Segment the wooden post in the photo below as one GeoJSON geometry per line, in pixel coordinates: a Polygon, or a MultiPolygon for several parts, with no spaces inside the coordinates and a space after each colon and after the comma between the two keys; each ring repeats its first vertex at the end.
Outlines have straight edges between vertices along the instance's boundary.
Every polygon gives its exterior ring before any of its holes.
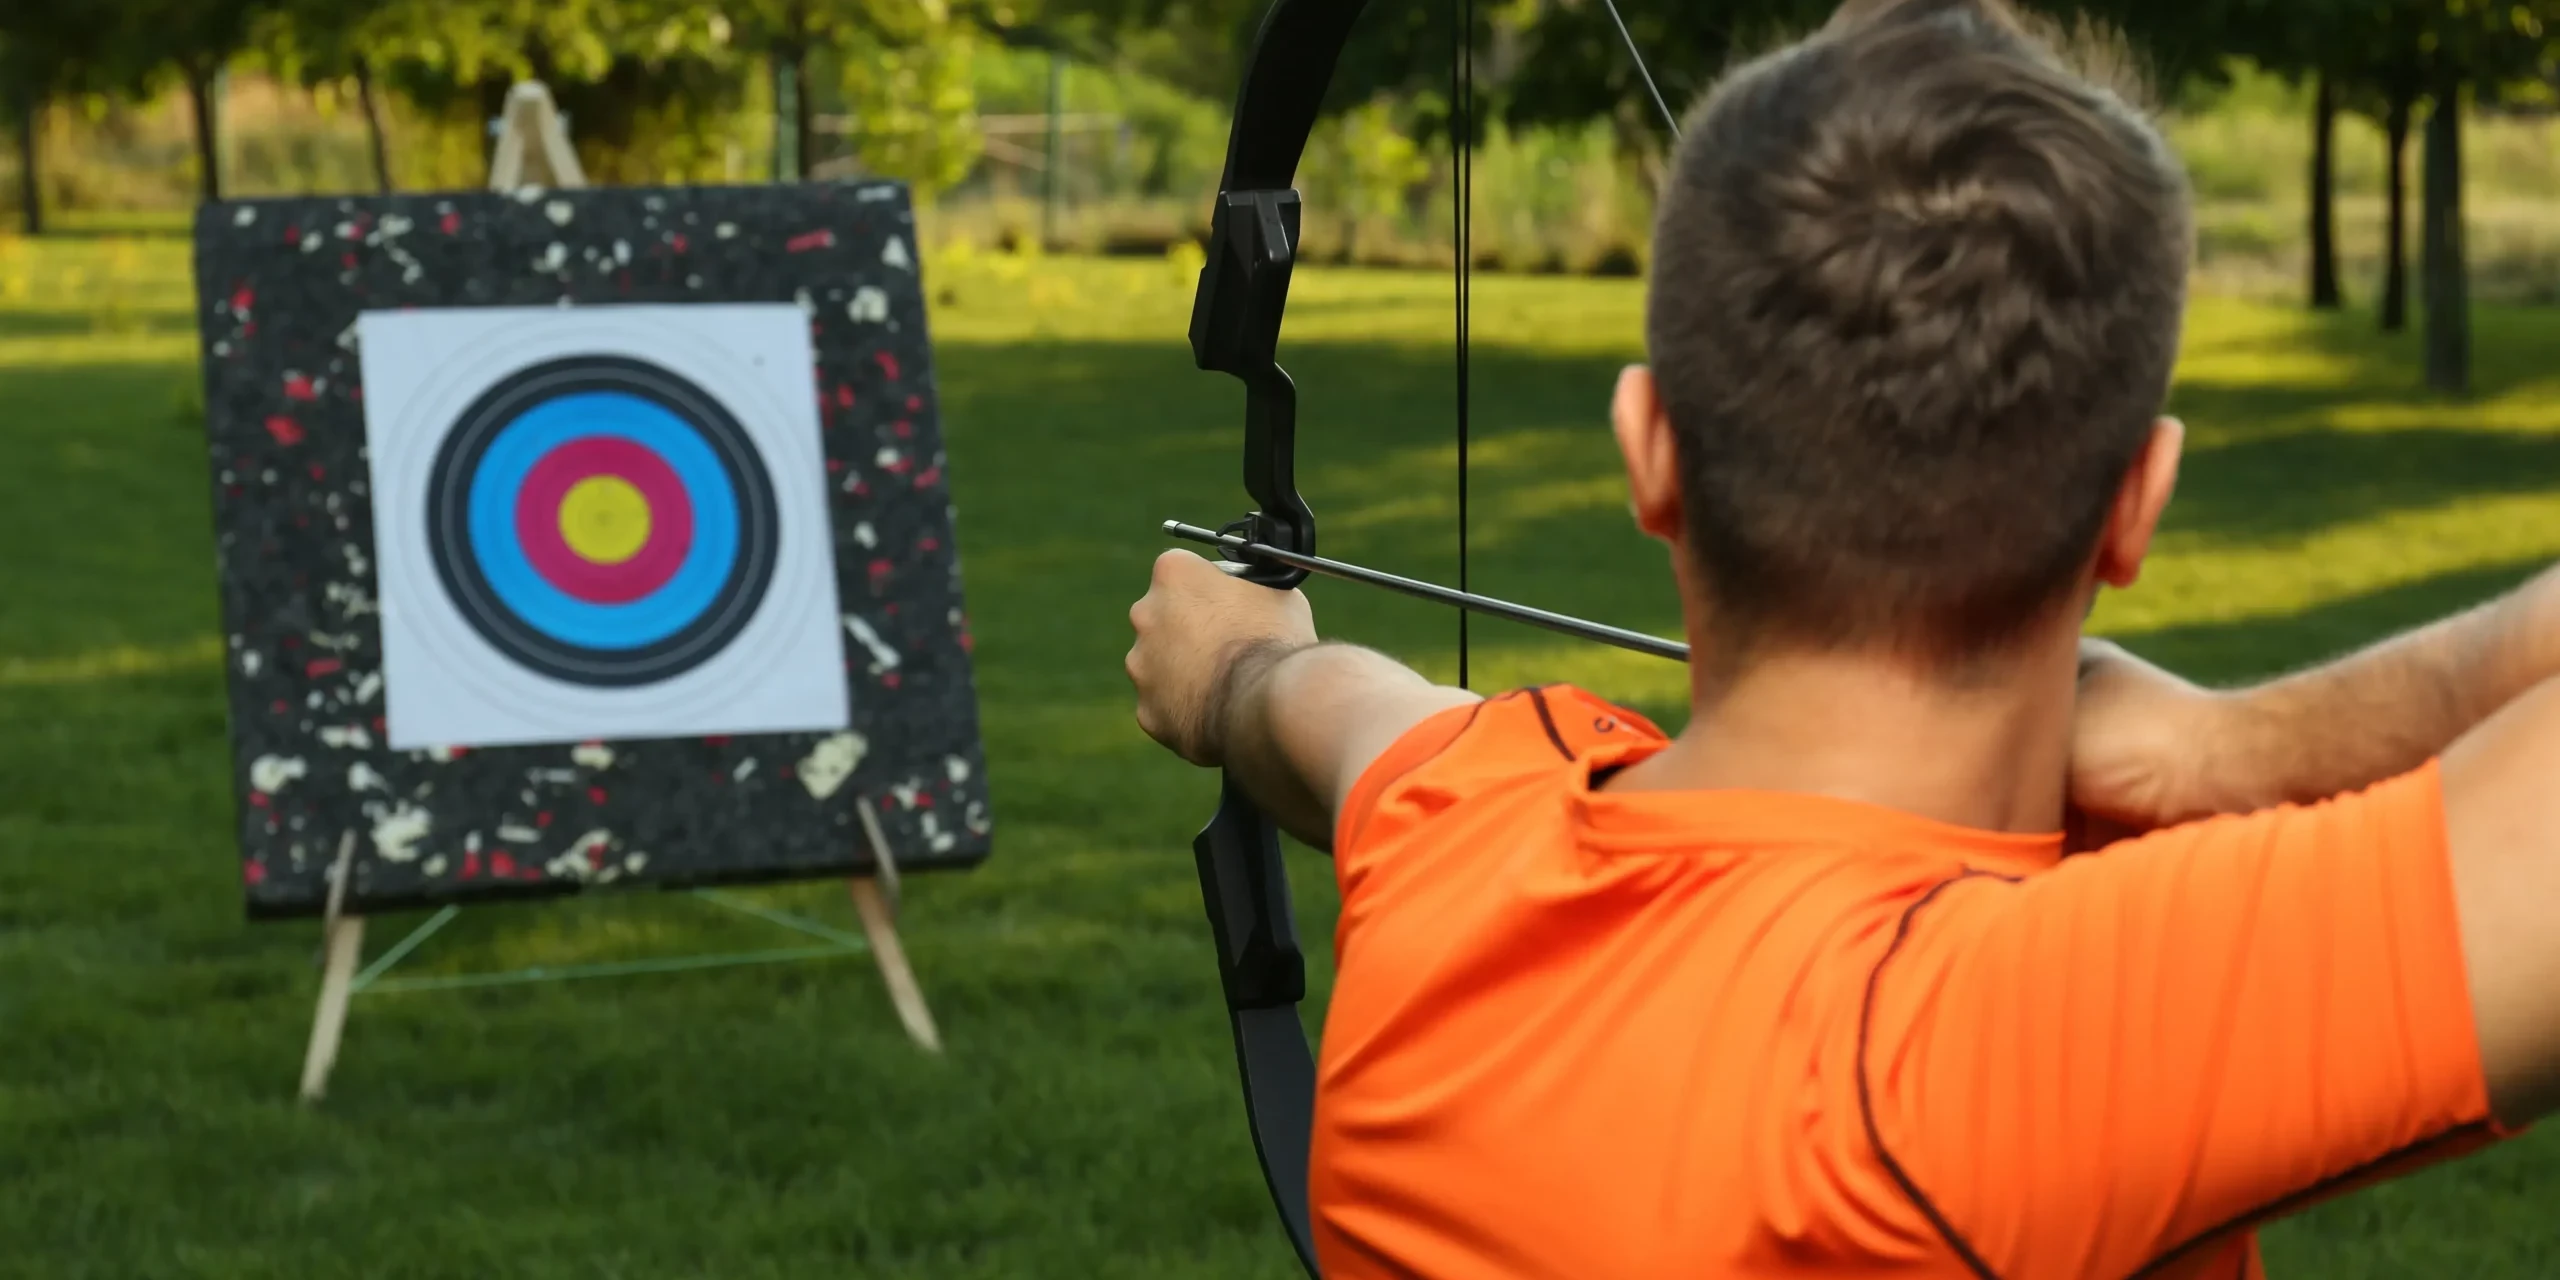
{"type": "Polygon", "coordinates": [[[1062,196],[1061,186],[1063,175],[1061,120],[1063,105],[1063,82],[1066,63],[1063,53],[1053,48],[1049,54],[1043,196],[1042,252],[1055,252],[1058,247],[1058,221],[1062,196]]]}
{"type": "Polygon", "coordinates": [[[774,142],[773,179],[778,185],[802,181],[805,158],[800,154],[802,130],[799,123],[805,114],[800,105],[801,86],[799,82],[800,59],[797,55],[788,59],[777,58],[771,71],[774,97],[774,142]]]}
{"type": "Polygon", "coordinates": [[[357,835],[351,830],[343,834],[333,871],[324,918],[325,967],[300,1085],[300,1097],[307,1104],[322,1098],[341,1043],[352,987],[352,981],[362,949],[363,917],[341,912],[350,880],[357,835]]]}
{"type": "Polygon", "coordinates": [[[894,858],[869,801],[860,799],[856,806],[877,865],[877,874],[849,880],[849,892],[894,1005],[910,1037],[929,1052],[940,1053],[942,1047],[934,1020],[904,952],[894,923],[898,881],[894,858]]]}

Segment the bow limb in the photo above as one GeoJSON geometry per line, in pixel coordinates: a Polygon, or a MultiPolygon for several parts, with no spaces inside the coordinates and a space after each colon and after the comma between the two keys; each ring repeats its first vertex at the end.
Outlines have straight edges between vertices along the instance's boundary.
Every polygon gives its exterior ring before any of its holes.
{"type": "Polygon", "coordinates": [[[1253,1141],[1267,1184],[1294,1248],[1310,1276],[1318,1274],[1312,1241],[1308,1183],[1315,1079],[1314,1057],[1297,1008],[1305,993],[1305,966],[1297,935],[1283,856],[1276,827],[1231,773],[1222,778],[1221,800],[1215,815],[1194,840],[1193,851],[1211,926],[1253,1141]]]}

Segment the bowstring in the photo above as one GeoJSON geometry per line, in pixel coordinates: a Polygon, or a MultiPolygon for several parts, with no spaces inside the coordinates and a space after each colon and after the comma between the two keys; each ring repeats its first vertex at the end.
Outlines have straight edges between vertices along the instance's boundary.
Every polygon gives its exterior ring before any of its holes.
{"type": "MultiPolygon", "coordinates": [[[[1475,121],[1473,38],[1477,18],[1476,0],[1450,0],[1452,50],[1450,132],[1453,172],[1453,274],[1456,398],[1458,590],[1470,591],[1470,378],[1472,263],[1472,148],[1470,140],[1475,121]]],[[[1615,0],[1601,0],[1642,83],[1675,142],[1682,136],[1678,118],[1669,106],[1615,0]]],[[[1471,688],[1470,612],[1462,607],[1458,612],[1458,688],[1471,688]]]]}
{"type": "MultiPolygon", "coordinates": [[[[1458,589],[1469,591],[1470,326],[1472,271],[1472,134],[1475,113],[1473,57],[1476,0],[1451,0],[1452,48],[1452,84],[1450,122],[1454,189],[1453,212],[1456,398],[1458,589]]],[[[1458,687],[1470,688],[1470,612],[1459,609],[1458,687]]]]}
{"type": "Polygon", "coordinates": [[[1674,141],[1680,139],[1681,131],[1677,116],[1670,108],[1650,71],[1630,30],[1614,0],[1601,0],[1619,34],[1632,63],[1649,95],[1656,105],[1674,141]]]}

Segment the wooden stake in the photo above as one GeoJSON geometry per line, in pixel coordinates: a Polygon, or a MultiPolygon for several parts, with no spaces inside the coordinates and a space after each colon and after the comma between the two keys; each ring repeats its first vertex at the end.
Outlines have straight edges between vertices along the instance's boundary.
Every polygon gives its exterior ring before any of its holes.
{"type": "Polygon", "coordinates": [[[352,990],[352,980],[361,955],[364,918],[341,913],[351,874],[357,835],[351,830],[342,836],[324,916],[325,967],[301,1081],[300,1096],[306,1104],[322,1098],[340,1045],[352,990]]]}
{"type": "Polygon", "coordinates": [[[878,874],[851,878],[848,883],[849,892],[894,1005],[910,1037],[928,1051],[939,1054],[942,1049],[936,1025],[902,948],[895,924],[894,897],[898,881],[894,858],[869,802],[863,800],[856,805],[874,856],[878,874]],[[883,894],[884,882],[890,893],[883,894]]]}

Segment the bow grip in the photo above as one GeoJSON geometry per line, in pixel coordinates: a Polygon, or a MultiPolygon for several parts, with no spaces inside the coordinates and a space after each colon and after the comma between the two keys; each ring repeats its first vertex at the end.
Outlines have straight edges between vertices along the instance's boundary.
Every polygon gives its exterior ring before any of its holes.
{"type": "Polygon", "coordinates": [[[1277,830],[1231,774],[1223,774],[1220,806],[1192,844],[1216,948],[1222,989],[1231,1011],[1295,1006],[1306,993],[1305,969],[1277,830]]]}

